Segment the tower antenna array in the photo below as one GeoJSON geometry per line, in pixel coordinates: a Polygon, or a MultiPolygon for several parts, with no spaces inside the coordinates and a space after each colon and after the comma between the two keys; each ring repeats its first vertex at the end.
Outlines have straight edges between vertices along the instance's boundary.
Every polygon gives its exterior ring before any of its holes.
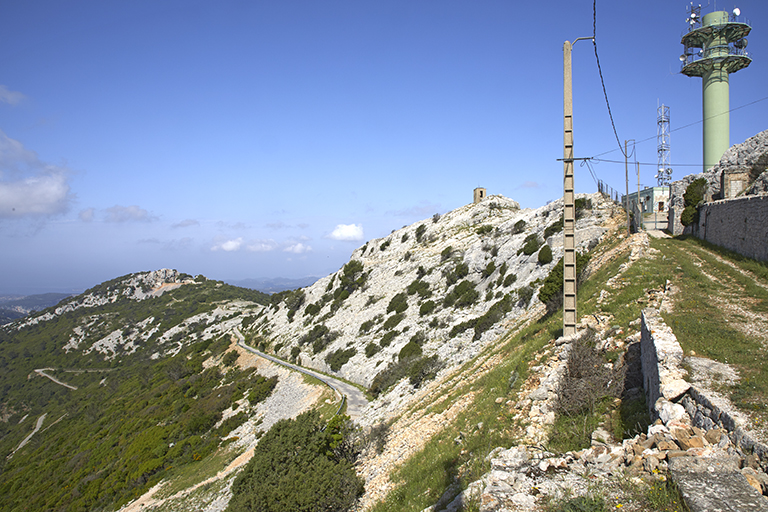
{"type": "Polygon", "coordinates": [[[663,104],[657,108],[657,143],[658,165],[658,173],[655,177],[659,186],[665,186],[670,184],[672,172],[670,158],[670,153],[671,149],[670,142],[670,108],[663,104]]]}
{"type": "Polygon", "coordinates": [[[730,145],[729,134],[729,75],[746,67],[752,62],[746,50],[747,42],[746,36],[752,31],[748,22],[740,20],[741,11],[736,7],[731,14],[725,11],[717,11],[701,16],[701,5],[694,6],[692,2],[688,9],[688,29],[681,39],[684,51],[680,58],[682,64],[681,73],[691,77],[701,77],[703,89],[703,165],[704,171],[717,164],[730,145]]]}

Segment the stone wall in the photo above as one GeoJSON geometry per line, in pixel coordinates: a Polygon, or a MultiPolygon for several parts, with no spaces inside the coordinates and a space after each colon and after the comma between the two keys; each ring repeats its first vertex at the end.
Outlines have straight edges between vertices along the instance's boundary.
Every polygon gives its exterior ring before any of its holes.
{"type": "Polygon", "coordinates": [[[653,419],[660,418],[666,425],[683,422],[707,430],[717,427],[727,431],[730,439],[737,447],[745,452],[755,454],[764,468],[768,464],[768,446],[757,441],[743,427],[742,423],[722,407],[715,405],[715,401],[683,379],[688,373],[682,366],[684,357],[683,352],[675,336],[654,308],[648,308],[642,312],[641,335],[641,354],[644,383],[647,401],[653,419]]]}
{"type": "Polygon", "coordinates": [[[641,356],[644,388],[646,392],[646,398],[650,413],[653,418],[661,418],[665,424],[674,419],[680,419],[685,413],[683,406],[674,402],[681,398],[691,386],[684,379],[688,372],[682,367],[684,353],[671,330],[663,321],[655,309],[647,308],[642,312],[641,335],[641,356]]]}
{"type": "Polygon", "coordinates": [[[687,187],[694,179],[702,177],[706,179],[708,183],[704,201],[709,202],[733,197],[737,194],[751,195],[764,193],[768,188],[768,139],[768,129],[748,139],[744,142],[730,147],[723,155],[718,164],[703,173],[687,176],[671,184],[670,213],[668,227],[669,232],[676,236],[682,234],[686,231],[680,222],[680,218],[684,206],[683,195],[687,187]]]}
{"type": "Polygon", "coordinates": [[[764,194],[723,200],[705,204],[700,208],[700,214],[699,223],[693,234],[699,238],[757,260],[768,261],[768,194],[764,194]]]}

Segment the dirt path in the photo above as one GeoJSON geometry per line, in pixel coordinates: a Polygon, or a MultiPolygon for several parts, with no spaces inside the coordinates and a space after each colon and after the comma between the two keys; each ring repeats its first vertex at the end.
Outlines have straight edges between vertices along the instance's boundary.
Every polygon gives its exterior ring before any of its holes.
{"type": "Polygon", "coordinates": [[[76,386],[70,385],[59,380],[46,372],[47,371],[51,371],[56,370],[53,368],[44,368],[40,369],[35,369],[34,372],[49,379],[55,383],[67,388],[74,390],[78,389],[76,386]]]}
{"type": "Polygon", "coordinates": [[[43,413],[38,419],[35,427],[33,431],[23,440],[21,442],[17,447],[7,458],[9,459],[19,450],[28,443],[31,438],[40,430],[47,415],[47,413],[43,413]]]}
{"type": "Polygon", "coordinates": [[[760,341],[768,349],[768,313],[761,311],[756,307],[761,301],[750,295],[743,285],[728,276],[728,269],[745,277],[758,287],[768,290],[768,285],[759,281],[756,275],[721,257],[716,253],[705,248],[697,248],[689,254],[693,259],[699,270],[703,275],[718,286],[720,293],[710,295],[709,299],[727,315],[726,322],[733,328],[747,336],[760,341]],[[703,258],[702,254],[712,258],[727,269],[714,268],[703,258]]]}

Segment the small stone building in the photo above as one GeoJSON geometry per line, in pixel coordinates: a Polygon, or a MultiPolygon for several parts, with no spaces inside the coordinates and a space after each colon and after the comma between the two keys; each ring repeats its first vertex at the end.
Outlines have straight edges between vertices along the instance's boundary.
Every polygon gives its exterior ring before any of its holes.
{"type": "Polygon", "coordinates": [[[476,204],[480,203],[482,200],[486,198],[487,194],[486,189],[484,188],[479,187],[474,189],[473,199],[473,203],[476,204]]]}

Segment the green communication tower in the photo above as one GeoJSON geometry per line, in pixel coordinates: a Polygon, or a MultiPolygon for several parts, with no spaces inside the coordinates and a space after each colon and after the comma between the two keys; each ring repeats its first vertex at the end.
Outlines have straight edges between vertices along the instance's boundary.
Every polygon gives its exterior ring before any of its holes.
{"type": "Polygon", "coordinates": [[[747,42],[745,38],[752,29],[748,22],[739,20],[740,10],[736,7],[731,15],[725,11],[716,11],[701,17],[701,5],[689,7],[688,28],[681,41],[685,49],[680,58],[682,62],[682,73],[690,77],[701,77],[703,81],[703,166],[705,171],[718,163],[724,152],[730,147],[729,132],[729,75],[748,66],[752,62],[746,51],[747,42]]]}

